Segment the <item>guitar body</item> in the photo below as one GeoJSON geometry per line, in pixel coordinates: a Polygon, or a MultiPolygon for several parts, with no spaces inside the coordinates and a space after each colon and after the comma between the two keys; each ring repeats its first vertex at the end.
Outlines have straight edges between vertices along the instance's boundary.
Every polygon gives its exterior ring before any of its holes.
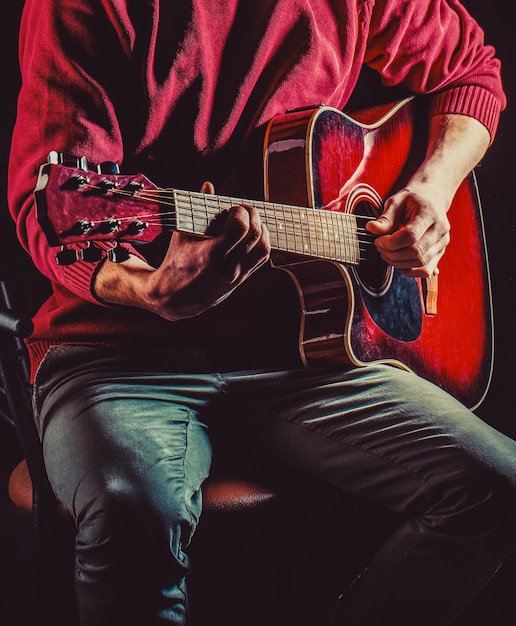
{"type": "MultiPolygon", "coordinates": [[[[436,289],[435,280],[409,278],[387,266],[377,257],[356,266],[282,253],[273,255],[275,265],[289,273],[297,287],[300,301],[299,346],[302,360],[307,365],[334,363],[360,365],[383,362],[411,370],[446,390],[471,408],[477,407],[487,393],[493,366],[493,332],[490,284],[481,209],[474,174],[460,186],[450,210],[451,241],[439,265],[436,304],[426,292],[436,289]]],[[[368,110],[353,118],[328,107],[293,112],[274,118],[268,128],[264,148],[266,199],[271,201],[367,216],[377,216],[385,199],[405,184],[424,153],[425,139],[416,135],[419,124],[416,100],[408,100],[368,110]]]]}

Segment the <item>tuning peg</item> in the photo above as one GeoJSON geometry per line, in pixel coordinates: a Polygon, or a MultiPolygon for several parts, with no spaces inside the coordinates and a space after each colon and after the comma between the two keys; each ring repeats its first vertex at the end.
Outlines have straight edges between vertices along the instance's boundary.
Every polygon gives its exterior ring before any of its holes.
{"type": "Polygon", "coordinates": [[[81,219],[74,223],[70,229],[68,234],[81,235],[85,235],[95,226],[94,222],[85,219],[81,219]]]}
{"type": "Polygon", "coordinates": [[[102,163],[97,166],[97,170],[99,174],[113,174],[117,175],[121,173],[120,172],[119,163],[111,161],[107,161],[102,163]]]}
{"type": "Polygon", "coordinates": [[[90,184],[90,180],[89,176],[82,176],[79,174],[75,174],[69,178],[67,186],[73,189],[80,189],[78,188],[83,187],[90,184]]]}
{"type": "Polygon", "coordinates": [[[103,250],[97,246],[89,242],[87,247],[81,250],[81,257],[84,261],[89,262],[96,262],[101,260],[103,256],[103,250]]]}
{"type": "Polygon", "coordinates": [[[64,189],[76,190],[90,183],[90,178],[85,175],[74,174],[68,179],[64,185],[64,189]]]}
{"type": "Polygon", "coordinates": [[[67,248],[64,246],[62,246],[60,251],[56,255],[56,261],[58,265],[66,266],[74,263],[78,260],[79,256],[77,251],[72,249],[67,248]]]}
{"type": "Polygon", "coordinates": [[[107,234],[112,233],[120,229],[121,221],[114,218],[110,218],[102,221],[98,223],[97,229],[100,233],[107,234]]]}
{"type": "Polygon", "coordinates": [[[107,258],[111,261],[117,263],[123,262],[129,259],[130,253],[118,242],[113,249],[108,250],[107,254],[107,258]]]}
{"type": "Polygon", "coordinates": [[[143,183],[140,182],[135,180],[131,180],[122,188],[132,194],[135,194],[142,190],[144,187],[143,183]]]}
{"type": "Polygon", "coordinates": [[[128,224],[126,229],[125,234],[130,235],[138,235],[142,233],[149,226],[148,222],[144,222],[140,220],[134,220],[128,224]]]}
{"type": "Polygon", "coordinates": [[[63,154],[60,152],[54,150],[54,151],[49,152],[47,158],[47,162],[50,164],[57,164],[59,165],[63,163],[63,154]]]}
{"type": "Polygon", "coordinates": [[[81,156],[76,159],[76,167],[85,171],[89,171],[89,164],[88,160],[85,156],[81,156]]]}
{"type": "Polygon", "coordinates": [[[114,189],[118,187],[118,182],[107,179],[104,179],[97,184],[102,194],[103,193],[107,193],[114,189]]]}

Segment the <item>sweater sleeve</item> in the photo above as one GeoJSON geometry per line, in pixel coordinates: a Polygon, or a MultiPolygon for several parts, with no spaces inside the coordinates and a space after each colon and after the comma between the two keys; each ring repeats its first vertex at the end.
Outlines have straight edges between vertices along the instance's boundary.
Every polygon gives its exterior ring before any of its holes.
{"type": "MultiPolygon", "coordinates": [[[[87,301],[99,303],[91,291],[91,283],[99,263],[79,260],[70,265],[57,265],[56,249],[49,246],[36,217],[33,195],[39,168],[52,150],[74,157],[85,157],[92,163],[122,160],[121,134],[115,113],[115,105],[104,85],[116,84],[129,56],[130,33],[119,26],[122,20],[103,8],[110,3],[99,1],[78,3],[71,0],[26,0],[20,28],[20,65],[22,81],[18,104],[18,113],[13,134],[9,166],[9,206],[17,225],[18,237],[40,271],[52,281],[58,283],[87,301]],[[91,35],[92,31],[98,33],[94,39],[91,35]],[[112,80],[106,80],[109,71],[112,80]]],[[[138,254],[132,247],[128,246],[130,252],[138,254]]]]}
{"type": "Polygon", "coordinates": [[[368,51],[365,61],[368,65],[379,72],[385,85],[400,85],[417,94],[432,95],[430,114],[449,113],[463,114],[476,118],[489,130],[492,140],[496,132],[500,114],[507,104],[501,80],[501,66],[492,46],[486,45],[483,30],[458,0],[378,0],[374,7],[369,34],[368,51]]]}

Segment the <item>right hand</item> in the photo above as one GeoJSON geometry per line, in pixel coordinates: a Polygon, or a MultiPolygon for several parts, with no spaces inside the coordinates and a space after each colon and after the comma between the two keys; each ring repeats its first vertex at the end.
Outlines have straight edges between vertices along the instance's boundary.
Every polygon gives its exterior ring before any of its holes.
{"type": "MultiPolygon", "coordinates": [[[[270,253],[269,234],[256,209],[246,205],[232,207],[228,213],[219,234],[211,238],[200,238],[177,231],[173,233],[167,252],[160,266],[154,269],[134,257],[113,269],[114,263],[107,261],[98,273],[94,290],[101,299],[111,303],[135,306],[149,310],[168,320],[174,321],[195,316],[217,305],[225,299],[256,270],[268,261],[270,253]]],[[[209,183],[204,185],[202,191],[212,193],[213,187],[209,183]]]]}

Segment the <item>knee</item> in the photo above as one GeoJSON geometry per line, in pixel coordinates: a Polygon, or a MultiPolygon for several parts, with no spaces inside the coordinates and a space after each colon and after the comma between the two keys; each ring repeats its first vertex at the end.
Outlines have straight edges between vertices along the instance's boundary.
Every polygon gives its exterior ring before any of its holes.
{"type": "Polygon", "coordinates": [[[494,532],[502,527],[507,527],[508,521],[512,527],[516,529],[516,486],[511,478],[496,471],[488,464],[482,462],[477,458],[456,450],[453,462],[444,465],[439,474],[438,478],[434,480],[432,504],[427,512],[434,523],[444,526],[451,531],[460,529],[461,533],[481,534],[494,532]]]}
{"type": "MultiPolygon", "coordinates": [[[[97,486],[93,492],[87,488],[88,499],[82,498],[82,506],[77,512],[77,533],[76,544],[78,553],[86,552],[91,556],[97,552],[100,559],[107,561],[120,560],[120,553],[129,550],[134,557],[138,554],[171,555],[180,565],[186,560],[181,548],[188,543],[195,527],[196,519],[186,503],[183,491],[180,487],[170,489],[165,493],[156,494],[147,490],[144,485],[119,476],[114,476],[102,481],[101,486],[97,486]]],[[[192,494],[191,498],[197,498],[196,494],[192,494]]]]}

